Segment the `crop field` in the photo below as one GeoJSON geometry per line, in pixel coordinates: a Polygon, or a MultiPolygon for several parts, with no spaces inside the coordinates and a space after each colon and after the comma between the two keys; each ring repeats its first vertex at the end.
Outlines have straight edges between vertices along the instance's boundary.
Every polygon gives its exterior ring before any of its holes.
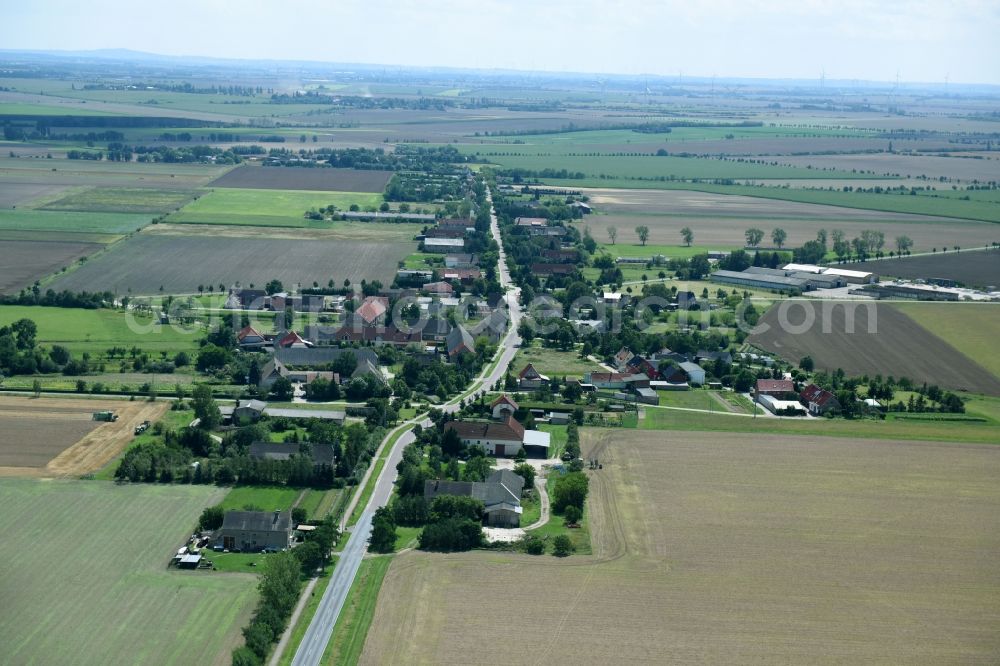
{"type": "Polygon", "coordinates": [[[247,623],[256,599],[256,575],[168,570],[165,565],[196,523],[202,509],[218,502],[224,491],[208,486],[172,485],[123,485],[94,481],[47,481],[9,479],[0,481],[0,528],[5,536],[0,545],[0,557],[4,562],[4,620],[0,624],[0,637],[5,659],[15,663],[64,664],[156,663],[167,664],[229,664],[231,650],[243,641],[239,630],[247,623]],[[45,525],[44,531],[24,528],[30,525],[45,525]]]}
{"type": "Polygon", "coordinates": [[[893,309],[899,311],[998,377],[1000,377],[1000,356],[997,352],[997,337],[1000,332],[1000,308],[997,304],[924,302],[904,303],[900,302],[892,305],[893,309]]]}
{"type": "Polygon", "coordinates": [[[994,620],[1000,608],[1000,565],[992,555],[1000,544],[1000,450],[996,447],[829,438],[777,437],[748,441],[702,433],[662,434],[584,429],[584,457],[598,457],[604,469],[591,473],[590,526],[594,541],[594,557],[557,558],[482,552],[446,555],[412,552],[396,555],[385,578],[361,664],[491,662],[483,647],[496,640],[496,617],[506,609],[505,630],[518,637],[517,649],[504,652],[505,663],[754,663],[987,662],[1000,651],[994,620]]]}
{"type": "Polygon", "coordinates": [[[198,347],[197,339],[205,333],[199,326],[162,325],[154,321],[151,316],[105,309],[87,309],[2,305],[0,309],[0,327],[26,317],[33,320],[38,328],[37,343],[50,346],[56,344],[67,347],[76,357],[86,351],[96,358],[103,355],[109,347],[137,347],[152,354],[164,351],[172,354],[181,351],[194,352],[198,347]]]}
{"type": "Polygon", "coordinates": [[[8,183],[0,180],[4,184],[0,188],[0,209],[6,210],[23,205],[37,198],[58,196],[67,187],[63,185],[48,185],[41,183],[8,183]]]}
{"type": "Polygon", "coordinates": [[[788,309],[783,313],[784,304],[772,307],[760,320],[767,328],[750,336],[750,342],[795,364],[803,357],[810,356],[818,368],[833,370],[841,367],[849,376],[876,375],[906,377],[918,383],[936,384],[944,388],[1000,395],[1000,377],[983,368],[976,357],[967,356],[889,303],[834,303],[797,300],[786,302],[788,309]],[[853,333],[848,312],[853,313],[853,333]]]}
{"type": "MultiPolygon", "coordinates": [[[[0,233],[23,231],[29,231],[50,234],[92,234],[117,235],[129,233],[137,230],[151,221],[151,215],[122,212],[89,212],[25,209],[0,211],[0,233]]],[[[57,236],[47,235],[44,237],[54,240],[72,240],[75,236],[57,236]]]]}
{"type": "Polygon", "coordinates": [[[330,223],[305,220],[304,213],[309,210],[333,204],[343,211],[356,204],[362,208],[379,205],[382,201],[381,195],[373,193],[353,192],[319,192],[295,190],[219,188],[206,193],[167,219],[172,223],[227,225],[314,227],[330,226],[330,223]]]}
{"type": "Polygon", "coordinates": [[[343,168],[259,167],[246,165],[232,170],[209,184],[209,187],[291,190],[382,193],[392,175],[391,171],[362,170],[343,168]]]}
{"type": "Polygon", "coordinates": [[[275,277],[289,286],[299,283],[310,285],[314,280],[325,284],[331,277],[340,283],[346,278],[357,284],[363,279],[380,280],[386,285],[392,282],[397,262],[415,249],[415,242],[330,241],[223,237],[203,235],[179,236],[143,233],[124,242],[98,258],[55,280],[51,288],[78,291],[111,290],[123,295],[130,288],[134,294],[156,294],[162,288],[165,293],[195,293],[199,284],[231,284],[235,283],[263,285],[275,277]]]}
{"type": "Polygon", "coordinates": [[[10,476],[69,477],[95,472],[121,452],[132,438],[135,426],[146,420],[154,421],[167,410],[167,403],[130,402],[124,401],[0,396],[0,429],[5,434],[0,448],[0,474],[10,476]],[[112,410],[120,417],[116,422],[101,423],[92,420],[93,411],[112,410]]]}
{"type": "MultiPolygon", "coordinates": [[[[902,278],[939,278],[955,280],[967,286],[981,288],[989,286],[1000,286],[1000,251],[996,250],[980,251],[942,252],[935,254],[897,259],[872,261],[851,265],[852,269],[876,272],[881,276],[892,276],[902,278]]],[[[945,243],[937,247],[951,249],[955,244],[961,245],[957,239],[950,244],[945,243]]],[[[996,236],[1000,240],[1000,228],[996,228],[996,236]]]]}
{"type": "MultiPolygon", "coordinates": [[[[1000,180],[1000,160],[988,156],[979,156],[975,158],[917,154],[908,155],[902,154],[874,153],[876,154],[794,156],[782,158],[781,162],[796,166],[804,166],[811,165],[815,168],[831,168],[843,171],[873,171],[877,174],[895,174],[905,177],[915,177],[925,176],[934,180],[943,177],[954,179],[960,182],[978,181],[985,182],[1000,180]]],[[[938,184],[938,189],[944,189],[950,186],[938,184]]]]}
{"type": "Polygon", "coordinates": [[[100,244],[85,242],[35,241],[28,240],[5,240],[0,243],[0,294],[15,293],[47,275],[71,264],[82,257],[90,255],[102,248],[100,244]]]}
{"type": "Polygon", "coordinates": [[[99,188],[95,187],[72,193],[62,198],[51,201],[40,207],[45,210],[66,211],[138,213],[167,213],[185,205],[196,194],[191,190],[176,190],[141,188],[99,188]]]}

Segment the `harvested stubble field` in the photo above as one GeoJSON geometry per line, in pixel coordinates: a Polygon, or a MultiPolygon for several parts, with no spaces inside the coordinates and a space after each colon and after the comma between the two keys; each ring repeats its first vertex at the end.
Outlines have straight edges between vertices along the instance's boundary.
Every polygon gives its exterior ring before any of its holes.
{"type": "Polygon", "coordinates": [[[875,375],[906,377],[917,383],[935,384],[943,388],[996,395],[1000,395],[1000,379],[975,360],[928,330],[891,303],[842,303],[796,300],[773,306],[759,321],[769,328],[753,334],[748,339],[751,343],[778,355],[787,361],[796,364],[805,356],[810,356],[818,368],[832,371],[841,368],[850,376],[875,375]],[[849,313],[853,313],[853,333],[851,327],[849,313]]]}
{"type": "Polygon", "coordinates": [[[0,189],[0,209],[10,209],[17,206],[21,206],[35,199],[43,197],[56,197],[67,188],[63,185],[47,185],[43,183],[10,183],[2,181],[3,185],[0,189]]]}
{"type": "Polygon", "coordinates": [[[0,396],[0,430],[4,435],[0,448],[0,476],[60,477],[78,476],[97,471],[121,452],[133,438],[134,428],[145,420],[155,421],[167,410],[168,403],[131,402],[125,401],[0,396]],[[114,422],[97,422],[92,420],[93,411],[113,410],[120,418],[114,422]]]}
{"type": "MultiPolygon", "coordinates": [[[[881,276],[891,276],[910,279],[919,278],[939,278],[955,280],[971,287],[983,288],[989,286],[1000,287],[1000,250],[942,252],[936,254],[898,259],[872,261],[851,265],[851,269],[875,272],[881,276]]],[[[1000,240],[1000,227],[994,227],[995,235],[1000,240]]],[[[959,243],[956,239],[949,247],[959,243]]]]}
{"type": "Polygon", "coordinates": [[[179,545],[183,544],[203,508],[219,503],[226,491],[208,486],[172,485],[124,485],[95,481],[50,481],[7,479],[0,481],[0,520],[4,610],[0,627],[4,661],[29,664],[230,664],[230,651],[243,641],[239,630],[246,625],[257,597],[255,575],[171,570],[165,566],[179,545]]]}
{"type": "Polygon", "coordinates": [[[680,244],[680,229],[691,227],[697,244],[718,247],[742,247],[745,243],[745,230],[755,226],[765,231],[763,246],[770,246],[770,231],[779,226],[787,232],[786,247],[794,247],[814,238],[819,229],[843,231],[848,239],[858,236],[865,230],[883,231],[889,249],[897,235],[909,235],[917,251],[957,244],[967,247],[987,245],[998,237],[997,226],[993,223],[849,208],[752,197],[679,190],[584,190],[591,198],[591,202],[601,214],[588,216],[585,221],[597,241],[604,241],[608,226],[617,228],[619,243],[638,243],[634,228],[643,224],[650,229],[649,242],[653,244],[680,244]]]}
{"type": "Polygon", "coordinates": [[[296,190],[348,192],[368,192],[379,193],[383,191],[392,175],[390,171],[361,170],[342,168],[265,167],[264,167],[245,165],[232,170],[209,184],[210,187],[259,189],[296,190]]]}
{"type": "Polygon", "coordinates": [[[157,294],[162,287],[164,293],[194,293],[200,284],[231,284],[235,283],[263,285],[275,277],[289,286],[299,283],[310,285],[314,280],[324,284],[333,277],[340,283],[346,278],[357,284],[363,279],[392,283],[397,262],[415,249],[415,242],[322,241],[263,238],[218,237],[203,235],[180,236],[142,233],[122,243],[98,258],[55,280],[51,285],[55,290],[88,291],[110,290],[122,294],[131,289],[134,294],[157,294]]]}
{"type": "Polygon", "coordinates": [[[82,257],[87,256],[101,249],[102,245],[94,243],[53,241],[3,240],[0,244],[0,294],[15,293],[47,275],[71,264],[82,257]]]}
{"type": "Polygon", "coordinates": [[[503,615],[505,632],[517,638],[517,650],[503,650],[504,663],[962,663],[995,661],[1000,651],[995,619],[1000,609],[1000,565],[993,555],[1000,546],[1000,447],[777,436],[751,442],[702,433],[673,434],[584,430],[584,456],[600,458],[604,470],[591,473],[590,524],[594,539],[595,557],[554,558],[484,552],[445,555],[411,552],[396,556],[384,581],[361,663],[492,663],[498,660],[496,617],[503,615]]]}
{"type": "Polygon", "coordinates": [[[171,163],[131,163],[79,160],[59,160],[12,158],[0,158],[0,185],[15,184],[41,184],[49,186],[91,186],[184,189],[202,186],[225,172],[230,167],[171,163]]]}

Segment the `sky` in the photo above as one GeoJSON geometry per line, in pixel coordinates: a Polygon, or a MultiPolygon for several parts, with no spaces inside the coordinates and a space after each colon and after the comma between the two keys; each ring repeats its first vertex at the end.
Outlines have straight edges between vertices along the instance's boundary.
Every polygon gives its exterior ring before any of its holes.
{"type": "Polygon", "coordinates": [[[173,0],[157,3],[135,0],[33,0],[6,3],[0,23],[0,49],[78,50],[124,48],[169,55],[365,63],[412,66],[441,66],[606,73],[765,78],[855,80],[905,81],[1000,84],[1000,0],[540,0],[173,0]]]}

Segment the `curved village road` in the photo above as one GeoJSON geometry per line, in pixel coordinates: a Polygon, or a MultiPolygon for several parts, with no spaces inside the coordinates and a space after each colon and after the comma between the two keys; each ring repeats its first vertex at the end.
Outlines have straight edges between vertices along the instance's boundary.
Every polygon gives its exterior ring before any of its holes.
{"type": "MultiPolygon", "coordinates": [[[[351,586],[367,549],[374,511],[388,503],[395,483],[397,465],[402,458],[403,449],[415,439],[412,426],[397,439],[376,482],[374,490],[331,574],[331,580],[308,627],[292,662],[293,666],[319,666],[351,586]]],[[[497,381],[505,376],[521,342],[517,332],[521,317],[519,301],[519,289],[513,286],[506,263],[506,258],[495,213],[491,209],[491,232],[499,247],[499,281],[505,292],[505,299],[510,320],[507,333],[503,339],[498,361],[472,384],[472,393],[492,387],[497,381]]],[[[447,412],[458,411],[461,396],[445,404],[442,409],[447,412]]],[[[429,426],[431,422],[425,418],[420,425],[429,426]]],[[[488,200],[492,209],[492,199],[488,194],[488,200]]],[[[388,445],[390,435],[382,445],[388,445]]],[[[363,482],[358,489],[365,487],[363,482]]],[[[350,515],[349,509],[344,515],[350,515]]]]}

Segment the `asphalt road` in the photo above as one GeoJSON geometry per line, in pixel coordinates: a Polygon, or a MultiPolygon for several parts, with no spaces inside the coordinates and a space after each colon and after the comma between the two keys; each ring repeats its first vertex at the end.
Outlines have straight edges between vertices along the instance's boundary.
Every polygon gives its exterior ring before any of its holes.
{"type": "MultiPolygon", "coordinates": [[[[396,468],[407,445],[415,440],[412,427],[397,439],[378,478],[372,495],[360,518],[353,528],[352,534],[331,575],[331,580],[304,635],[292,662],[293,666],[319,666],[322,657],[367,549],[375,509],[386,505],[391,497],[396,477],[396,468]]],[[[505,376],[521,342],[516,330],[521,319],[518,290],[511,282],[496,216],[491,213],[491,231],[499,247],[499,282],[505,290],[510,323],[507,333],[501,343],[500,360],[491,371],[480,377],[473,385],[473,392],[491,388],[497,381],[505,376]]],[[[442,406],[444,412],[458,411],[460,399],[456,398],[442,406]]],[[[424,420],[421,425],[430,426],[430,420],[424,420]]]]}

